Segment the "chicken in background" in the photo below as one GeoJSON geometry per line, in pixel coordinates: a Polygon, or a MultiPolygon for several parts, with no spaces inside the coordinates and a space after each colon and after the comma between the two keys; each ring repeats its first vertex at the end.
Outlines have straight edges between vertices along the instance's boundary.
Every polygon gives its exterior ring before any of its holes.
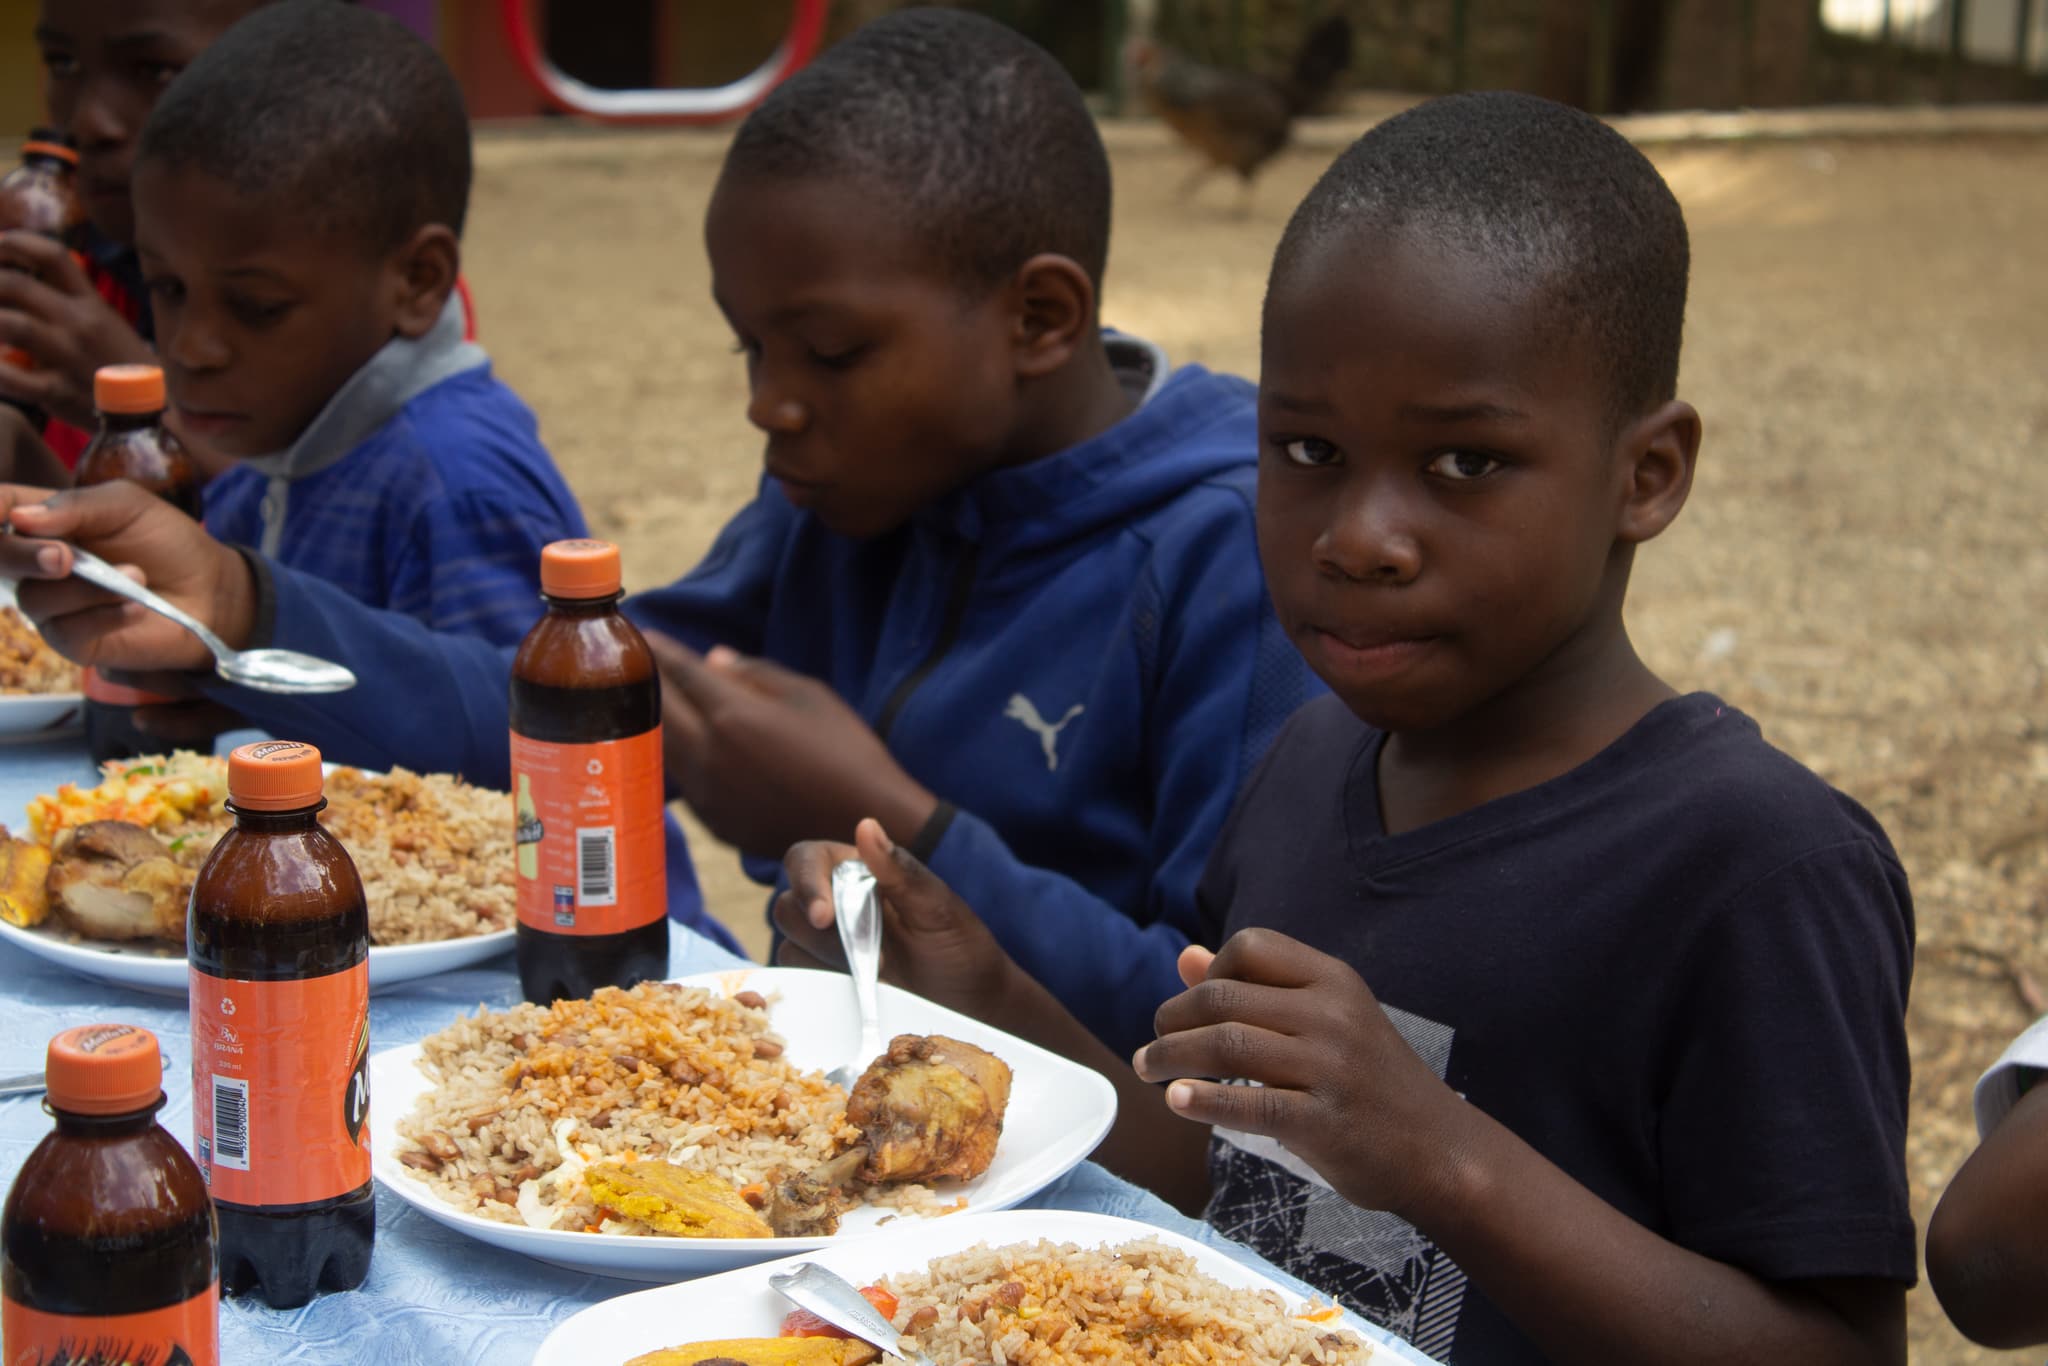
{"type": "Polygon", "coordinates": [[[1240,177],[1247,202],[1256,172],[1285,146],[1295,119],[1316,105],[1351,61],[1351,27],[1343,15],[1332,15],[1311,28],[1298,48],[1289,75],[1282,80],[1201,64],[1160,44],[1150,36],[1149,5],[1134,7],[1140,19],[1126,48],[1132,84],[1149,109],[1204,158],[1181,188],[1184,196],[1216,169],[1233,171],[1240,177]]]}

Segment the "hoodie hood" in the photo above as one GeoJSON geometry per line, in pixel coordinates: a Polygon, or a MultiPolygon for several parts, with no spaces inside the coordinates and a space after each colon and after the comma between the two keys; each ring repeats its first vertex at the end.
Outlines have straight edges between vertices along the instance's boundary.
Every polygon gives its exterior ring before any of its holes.
{"type": "Polygon", "coordinates": [[[433,327],[419,339],[395,338],[385,344],[342,387],[287,450],[240,461],[268,478],[269,486],[261,505],[262,524],[261,553],[277,556],[288,511],[290,485],[341,460],[399,412],[415,396],[452,376],[488,364],[488,354],[479,346],[465,340],[466,310],[459,291],[451,293],[433,327]]]}
{"type": "Polygon", "coordinates": [[[1112,332],[1104,334],[1111,362],[1125,388],[1139,397],[1133,413],[1091,439],[1046,458],[989,473],[920,511],[915,521],[926,528],[1007,551],[1038,549],[1122,523],[1183,494],[1191,484],[1232,471],[1242,472],[1255,450],[1255,423],[1248,418],[1254,388],[1246,381],[1192,365],[1170,370],[1164,350],[1147,341],[1112,332]]]}

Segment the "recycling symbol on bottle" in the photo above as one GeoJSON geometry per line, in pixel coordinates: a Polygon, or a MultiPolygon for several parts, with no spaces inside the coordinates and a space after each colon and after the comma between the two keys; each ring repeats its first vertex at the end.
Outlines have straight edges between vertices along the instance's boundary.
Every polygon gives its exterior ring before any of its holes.
{"type": "Polygon", "coordinates": [[[219,1007],[221,1014],[232,1017],[236,1012],[236,1007],[233,999],[225,995],[221,999],[219,1007]]]}

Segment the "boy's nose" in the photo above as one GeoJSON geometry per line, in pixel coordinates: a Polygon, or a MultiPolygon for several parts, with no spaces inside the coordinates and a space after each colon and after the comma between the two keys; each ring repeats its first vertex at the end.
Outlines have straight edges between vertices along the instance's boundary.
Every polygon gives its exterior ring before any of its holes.
{"type": "Polygon", "coordinates": [[[87,85],[81,92],[73,108],[67,131],[82,149],[93,149],[119,145],[130,140],[134,132],[134,120],[127,116],[124,100],[104,83],[95,82],[87,85]]]}
{"type": "Polygon", "coordinates": [[[1313,553],[1318,570],[1326,575],[1357,581],[1399,585],[1412,581],[1420,570],[1421,546],[1397,500],[1384,496],[1367,498],[1340,498],[1314,544],[1313,553]]]}
{"type": "Polygon", "coordinates": [[[166,333],[160,330],[158,341],[164,354],[176,370],[192,373],[202,373],[225,368],[231,358],[230,350],[224,341],[209,329],[186,324],[166,333]]]}
{"type": "Polygon", "coordinates": [[[799,401],[778,395],[764,387],[756,386],[751,395],[747,411],[748,420],[760,430],[773,435],[795,435],[807,425],[807,411],[799,401]]]}

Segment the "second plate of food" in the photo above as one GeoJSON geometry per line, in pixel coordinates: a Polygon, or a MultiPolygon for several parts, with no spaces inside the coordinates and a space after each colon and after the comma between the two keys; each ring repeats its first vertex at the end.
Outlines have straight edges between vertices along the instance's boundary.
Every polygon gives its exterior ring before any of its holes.
{"type": "MultiPolygon", "coordinates": [[[[226,760],[182,752],[109,764],[96,787],[67,782],[28,800],[22,838],[0,840],[0,939],[75,973],[142,991],[182,996],[186,990],[185,911],[193,878],[213,844],[232,822],[225,810],[226,760]]],[[[515,939],[511,797],[443,775],[379,774],[328,766],[326,824],[351,851],[369,898],[372,941],[368,969],[373,990],[478,964],[509,952],[515,939]]]]}
{"type": "MultiPolygon", "coordinates": [[[[942,1366],[999,1360],[1082,1366],[1165,1361],[1320,1363],[1337,1366],[1441,1366],[1434,1359],[1323,1300],[1303,1300],[1288,1285],[1201,1242],[1144,1223],[1092,1213],[1032,1209],[960,1218],[921,1228],[909,1227],[806,1257],[854,1284],[882,1308],[915,1347],[942,1366]]],[[[793,1307],[768,1285],[768,1276],[791,1263],[775,1263],[617,1297],[586,1308],[556,1327],[535,1356],[534,1366],[691,1366],[707,1360],[790,1363],[794,1366],[858,1366],[879,1356],[863,1344],[780,1336],[793,1307]]]]}
{"type": "Polygon", "coordinates": [[[889,1224],[1012,1207],[1065,1174],[1090,1154],[1115,1119],[1115,1091],[1100,1074],[980,1022],[888,985],[881,988],[883,1058],[854,1059],[860,1029],[848,978],[801,969],[748,968],[464,1018],[422,1043],[371,1058],[373,1168],[380,1182],[418,1211],[483,1243],[582,1272],[646,1281],[678,1280],[839,1244],[889,1224]],[[821,1074],[845,1064],[862,1073],[850,1097],[821,1074]]]}

